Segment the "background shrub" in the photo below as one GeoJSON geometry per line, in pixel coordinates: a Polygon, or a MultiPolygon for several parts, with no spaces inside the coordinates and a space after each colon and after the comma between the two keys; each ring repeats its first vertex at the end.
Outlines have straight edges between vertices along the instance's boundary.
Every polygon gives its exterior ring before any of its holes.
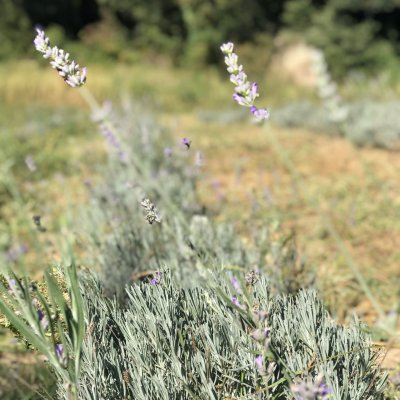
{"type": "MultiPolygon", "coordinates": [[[[24,55],[31,42],[29,33],[34,25],[41,24],[45,27],[58,24],[66,33],[66,37],[71,40],[81,37],[90,42],[96,42],[105,54],[127,61],[134,61],[138,58],[127,55],[127,49],[131,48],[152,56],[162,54],[182,63],[188,63],[192,66],[220,62],[218,47],[222,41],[231,40],[238,44],[257,43],[253,51],[258,53],[259,38],[284,32],[299,33],[308,41],[324,51],[335,77],[346,76],[351,69],[362,69],[369,73],[385,67],[400,53],[399,40],[400,33],[397,21],[400,15],[400,4],[396,1],[377,0],[348,2],[343,0],[280,0],[268,1],[254,0],[244,3],[239,0],[218,0],[213,2],[170,0],[97,0],[83,1],[61,0],[55,8],[53,1],[4,0],[0,6],[0,25],[3,38],[0,45],[0,57],[5,58],[24,55]],[[96,40],[97,35],[103,36],[104,40],[96,40]],[[100,30],[95,35],[93,30],[100,30]]],[[[265,51],[270,52],[274,45],[264,41],[265,51]]]]}

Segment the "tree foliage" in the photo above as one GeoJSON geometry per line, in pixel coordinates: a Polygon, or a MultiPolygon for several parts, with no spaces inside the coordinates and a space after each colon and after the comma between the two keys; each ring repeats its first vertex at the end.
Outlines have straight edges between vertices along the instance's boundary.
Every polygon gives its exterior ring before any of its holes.
{"type": "MultiPolygon", "coordinates": [[[[58,1],[4,0],[0,3],[0,26],[1,30],[0,59],[23,54],[30,44],[30,34],[25,34],[37,24],[61,26],[70,39],[75,39],[91,25],[100,23],[111,16],[125,33],[126,47],[132,43],[136,49],[171,55],[177,60],[195,63],[216,62],[216,50],[221,42],[231,40],[237,43],[254,42],[260,34],[275,35],[283,30],[301,34],[306,40],[322,49],[325,53],[329,62],[334,62],[334,74],[339,76],[354,68],[375,69],[385,63],[388,58],[400,51],[399,41],[400,33],[398,22],[400,15],[400,0],[356,0],[351,2],[344,0],[272,0],[267,2],[260,0],[216,0],[212,1],[190,0],[63,0],[58,1]]],[[[111,41],[112,35],[102,34],[98,42],[111,41]]],[[[109,31],[115,29],[115,24],[109,24],[109,31]]],[[[121,46],[113,46],[118,48],[122,52],[121,46]]]]}

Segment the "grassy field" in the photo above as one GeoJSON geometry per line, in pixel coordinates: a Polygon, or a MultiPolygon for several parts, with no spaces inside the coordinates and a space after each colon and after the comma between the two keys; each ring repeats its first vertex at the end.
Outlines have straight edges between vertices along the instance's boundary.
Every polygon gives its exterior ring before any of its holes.
{"type": "MultiPolygon", "coordinates": [[[[231,86],[216,70],[190,71],[143,65],[135,67],[119,66],[115,68],[100,66],[90,67],[88,86],[99,99],[113,99],[117,104],[121,94],[142,98],[162,116],[162,122],[175,133],[177,140],[185,136],[191,138],[193,151],[202,150],[205,160],[204,175],[199,185],[204,203],[218,213],[220,219],[234,220],[245,237],[248,224],[274,224],[276,237],[293,236],[300,254],[318,277],[317,283],[321,294],[333,315],[343,322],[355,313],[371,325],[376,340],[388,339],[379,330],[378,317],[349,267],[348,262],[332,239],[320,214],[329,217],[352,257],[357,263],[374,296],[386,311],[396,310],[400,296],[400,249],[400,187],[398,176],[400,161],[397,152],[368,148],[357,148],[347,141],[299,129],[285,130],[269,124],[264,128],[253,126],[246,121],[226,123],[206,121],[198,117],[198,110],[212,110],[218,113],[230,108],[231,86]],[[296,171],[295,177],[283,160],[289,158],[296,171]]],[[[53,71],[37,67],[36,63],[26,61],[18,64],[0,65],[0,85],[0,249],[3,253],[19,243],[27,243],[30,249],[26,256],[28,270],[37,275],[52,260],[59,259],[62,237],[80,231],[76,212],[86,201],[85,178],[96,179],[96,165],[104,161],[105,149],[104,142],[89,117],[79,93],[64,86],[53,71]],[[41,215],[47,231],[42,234],[40,243],[32,239],[34,227],[32,215],[41,215]],[[23,161],[30,154],[37,164],[37,171],[31,173],[23,161]]],[[[260,81],[260,90],[264,94],[259,104],[276,105],[311,94],[279,81],[265,78],[265,88],[260,81]]],[[[9,345],[10,338],[0,331],[0,367],[16,364],[10,350],[20,351],[9,345]]],[[[30,372],[22,374],[27,382],[34,382],[30,372]]],[[[46,379],[45,373],[40,373],[37,380],[46,379]]]]}

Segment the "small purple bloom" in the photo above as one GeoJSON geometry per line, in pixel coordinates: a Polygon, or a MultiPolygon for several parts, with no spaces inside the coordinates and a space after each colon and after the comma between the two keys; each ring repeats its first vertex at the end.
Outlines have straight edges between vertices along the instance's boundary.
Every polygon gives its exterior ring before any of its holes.
{"type": "Polygon", "coordinates": [[[256,122],[261,122],[269,118],[269,112],[265,109],[262,108],[260,109],[253,105],[250,110],[254,117],[256,122]]]}
{"type": "Polygon", "coordinates": [[[245,309],[245,306],[240,304],[238,300],[237,296],[233,296],[231,300],[233,304],[239,308],[244,309],[245,309]]]}
{"type": "Polygon", "coordinates": [[[18,285],[16,280],[12,278],[13,279],[8,279],[8,281],[9,291],[8,291],[10,295],[15,296],[19,296],[21,293],[20,287],[18,285]]]}
{"type": "Polygon", "coordinates": [[[240,305],[238,300],[236,296],[233,296],[231,300],[233,304],[239,307],[240,305]]]}
{"type": "Polygon", "coordinates": [[[294,382],[291,386],[291,390],[294,395],[296,400],[327,400],[329,395],[331,391],[324,382],[324,379],[322,375],[319,375],[314,378],[310,377],[307,377],[302,380],[298,380],[294,382]]]}
{"type": "Polygon", "coordinates": [[[320,387],[319,388],[320,395],[324,397],[328,396],[331,392],[331,391],[327,386],[325,383],[321,383],[320,387]]]}
{"type": "Polygon", "coordinates": [[[234,288],[238,294],[242,293],[239,280],[238,280],[236,276],[233,276],[231,280],[231,283],[234,288]]]}
{"type": "Polygon", "coordinates": [[[39,307],[37,310],[38,317],[44,330],[46,331],[49,325],[49,323],[43,312],[39,307]]]}
{"type": "Polygon", "coordinates": [[[250,91],[250,95],[253,100],[253,101],[257,98],[259,94],[258,93],[258,84],[255,82],[254,82],[251,87],[250,91]]]}
{"type": "Polygon", "coordinates": [[[263,359],[262,355],[258,355],[255,359],[255,363],[258,368],[259,369],[263,369],[263,359]]]}
{"type": "Polygon", "coordinates": [[[188,138],[185,137],[181,139],[181,143],[185,146],[186,146],[187,149],[190,149],[191,144],[191,140],[188,138]]]}
{"type": "Polygon", "coordinates": [[[8,282],[9,288],[12,290],[16,289],[17,285],[17,283],[15,279],[9,279],[8,282]]]}
{"type": "Polygon", "coordinates": [[[43,321],[42,320],[44,317],[43,311],[39,308],[37,311],[38,316],[39,320],[39,321],[43,321]]]}
{"type": "Polygon", "coordinates": [[[245,98],[237,93],[236,93],[234,94],[233,95],[233,99],[240,105],[244,106],[246,105],[246,101],[245,98]]]}
{"type": "Polygon", "coordinates": [[[154,275],[150,282],[150,284],[154,286],[158,285],[161,281],[162,277],[162,274],[161,273],[157,271],[154,275]]]}
{"type": "Polygon", "coordinates": [[[63,358],[64,354],[63,345],[61,344],[57,344],[55,348],[56,352],[56,354],[60,360],[63,358]]]}

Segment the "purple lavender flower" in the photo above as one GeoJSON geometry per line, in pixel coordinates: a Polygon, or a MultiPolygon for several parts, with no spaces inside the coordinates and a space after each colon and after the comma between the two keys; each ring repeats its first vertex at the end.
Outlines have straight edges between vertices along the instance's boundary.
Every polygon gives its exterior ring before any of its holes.
{"type": "Polygon", "coordinates": [[[49,325],[49,321],[48,320],[45,316],[43,312],[39,307],[37,310],[37,312],[39,320],[44,330],[46,331],[49,325]]]}
{"type": "Polygon", "coordinates": [[[265,109],[263,108],[259,109],[255,106],[253,105],[251,108],[251,112],[255,118],[255,122],[261,122],[269,118],[269,112],[265,109]]]}
{"type": "Polygon", "coordinates": [[[314,378],[314,379],[309,377],[299,380],[291,385],[291,390],[294,395],[296,400],[326,400],[331,392],[331,391],[323,381],[323,377],[321,374],[314,378]]]}
{"type": "Polygon", "coordinates": [[[230,42],[224,44],[220,47],[225,57],[225,63],[227,66],[227,70],[230,74],[230,80],[235,86],[235,92],[233,95],[233,99],[241,106],[249,107],[253,116],[254,116],[256,122],[261,122],[268,118],[269,114],[267,110],[263,109],[258,109],[254,104],[257,97],[259,97],[257,82],[249,83],[247,76],[243,70],[243,66],[238,64],[238,56],[233,51],[234,45],[230,42]]]}
{"type": "Polygon", "coordinates": [[[32,299],[32,304],[33,304],[37,312],[37,314],[39,321],[41,324],[44,330],[46,331],[49,325],[49,322],[45,315],[40,307],[40,305],[39,301],[35,298],[32,299]]]}
{"type": "Polygon", "coordinates": [[[234,288],[238,294],[242,293],[241,286],[240,288],[240,283],[236,276],[233,276],[231,279],[231,283],[234,288]]]}
{"type": "Polygon", "coordinates": [[[231,300],[233,304],[239,307],[240,307],[239,301],[238,300],[236,296],[233,296],[231,300]]]}
{"type": "Polygon", "coordinates": [[[259,356],[255,357],[255,363],[257,367],[257,369],[261,372],[265,371],[264,370],[264,366],[263,357],[262,355],[257,355],[259,356]]]}
{"type": "Polygon", "coordinates": [[[233,98],[238,104],[242,106],[246,106],[247,105],[246,100],[243,96],[237,93],[233,94],[233,98]]]}
{"type": "Polygon", "coordinates": [[[19,288],[17,285],[17,281],[16,280],[12,278],[13,279],[8,279],[9,293],[10,295],[14,295],[14,296],[18,294],[19,288]]]}
{"type": "Polygon", "coordinates": [[[243,310],[245,309],[245,306],[239,303],[239,301],[237,297],[238,296],[233,296],[231,299],[232,303],[237,307],[243,310]]]}
{"type": "Polygon", "coordinates": [[[254,102],[255,100],[259,95],[258,92],[258,84],[255,82],[254,82],[251,87],[250,92],[250,98],[253,99],[254,102]]]}
{"type": "Polygon", "coordinates": [[[185,137],[181,139],[181,144],[182,144],[188,149],[190,149],[191,144],[191,140],[188,138],[185,137]]]}
{"type": "Polygon", "coordinates": [[[10,288],[10,289],[14,290],[15,289],[17,285],[16,280],[12,278],[13,279],[9,279],[8,282],[8,284],[10,288]]]}
{"type": "Polygon", "coordinates": [[[161,282],[162,276],[161,272],[159,272],[157,271],[154,275],[150,282],[151,285],[155,286],[159,284],[161,282]]]}
{"type": "Polygon", "coordinates": [[[62,360],[64,356],[64,352],[63,345],[61,344],[57,344],[55,348],[56,354],[60,360],[62,360]]]}
{"type": "Polygon", "coordinates": [[[42,310],[39,308],[37,310],[37,314],[40,322],[44,317],[44,314],[42,310]]]}

